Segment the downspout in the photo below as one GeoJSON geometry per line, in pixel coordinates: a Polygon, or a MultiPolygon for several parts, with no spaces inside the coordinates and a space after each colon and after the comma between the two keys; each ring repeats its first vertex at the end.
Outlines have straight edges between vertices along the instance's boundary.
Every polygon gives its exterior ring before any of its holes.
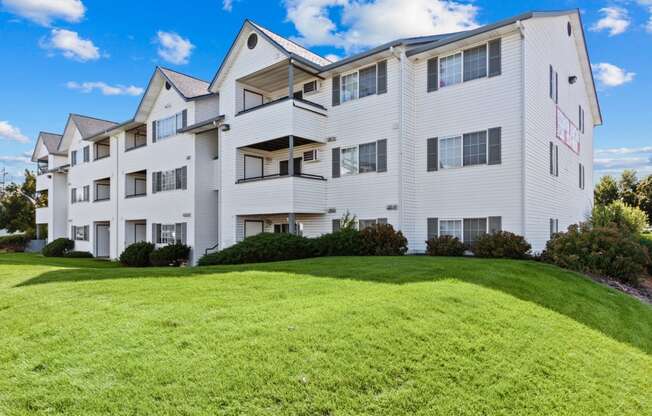
{"type": "Polygon", "coordinates": [[[402,167],[403,157],[403,137],[404,115],[404,99],[403,95],[404,85],[404,74],[405,70],[404,66],[405,62],[403,58],[404,53],[395,50],[394,46],[390,46],[390,52],[399,62],[399,71],[400,75],[399,90],[399,112],[398,145],[399,149],[398,156],[398,203],[399,207],[398,224],[398,230],[403,230],[404,210],[403,185],[403,171],[402,167]]]}
{"type": "Polygon", "coordinates": [[[526,101],[525,97],[526,91],[526,68],[525,61],[526,57],[525,28],[520,20],[516,22],[516,24],[519,30],[521,43],[521,81],[522,85],[521,98],[521,121],[522,143],[521,180],[522,190],[521,188],[522,206],[521,212],[522,218],[522,235],[527,239],[527,228],[526,223],[527,219],[526,210],[526,193],[527,187],[526,172],[526,159],[527,155],[526,148],[527,143],[526,132],[526,101]]]}
{"type": "MultiPolygon", "coordinates": [[[[119,186],[120,181],[119,164],[119,158],[120,153],[118,150],[118,138],[116,138],[115,147],[116,147],[115,158],[116,156],[115,187],[115,199],[116,209],[115,232],[115,250],[116,258],[120,257],[120,253],[118,253],[119,243],[119,228],[120,230],[119,223],[120,223],[119,198],[120,193],[119,186]]],[[[126,140],[126,136],[125,138],[122,140],[126,140]]]]}

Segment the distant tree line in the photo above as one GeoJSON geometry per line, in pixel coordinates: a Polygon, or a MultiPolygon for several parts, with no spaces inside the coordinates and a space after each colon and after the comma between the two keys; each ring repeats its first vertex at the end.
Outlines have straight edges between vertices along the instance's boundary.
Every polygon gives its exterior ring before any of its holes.
{"type": "Polygon", "coordinates": [[[633,170],[625,170],[621,175],[619,180],[609,175],[602,177],[596,186],[594,192],[596,205],[607,206],[619,200],[628,206],[638,208],[647,215],[648,221],[652,221],[652,174],[640,180],[638,179],[637,172],[633,170]]]}

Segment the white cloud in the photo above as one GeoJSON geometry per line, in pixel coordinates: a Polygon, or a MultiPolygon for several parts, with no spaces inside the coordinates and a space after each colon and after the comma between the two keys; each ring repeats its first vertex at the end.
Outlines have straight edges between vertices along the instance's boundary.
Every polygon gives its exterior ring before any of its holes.
{"type": "Polygon", "coordinates": [[[159,57],[168,62],[179,65],[182,64],[187,64],[190,56],[195,46],[187,38],[183,38],[176,33],[173,32],[157,31],[157,43],[159,44],[158,53],[159,57]]]}
{"type": "Polygon", "coordinates": [[[336,62],[342,59],[343,58],[338,55],[334,54],[327,54],[324,58],[332,62],[336,62]]]}
{"type": "Polygon", "coordinates": [[[72,81],[69,81],[66,85],[68,89],[78,90],[84,93],[89,93],[94,90],[98,90],[104,95],[110,96],[123,95],[139,96],[143,93],[144,89],[140,87],[132,86],[126,86],[118,84],[113,86],[101,81],[95,82],[86,82],[80,83],[72,81]]]}
{"type": "Polygon", "coordinates": [[[1,4],[7,11],[23,17],[44,26],[49,26],[51,22],[57,19],[61,19],[68,22],[79,22],[84,16],[86,9],[81,0],[1,0],[1,4]]]}
{"type": "Polygon", "coordinates": [[[652,154],[652,146],[647,146],[645,147],[629,147],[631,148],[625,147],[617,148],[599,149],[595,150],[597,155],[623,155],[641,153],[648,153],[652,154]]]}
{"type": "Polygon", "coordinates": [[[16,141],[20,143],[28,143],[31,141],[28,137],[21,133],[20,129],[16,127],[11,125],[8,121],[0,121],[0,137],[7,140],[16,141]]]}
{"type": "Polygon", "coordinates": [[[445,33],[471,29],[478,26],[476,19],[478,8],[474,5],[451,0],[412,0],[408,2],[401,0],[284,0],[288,19],[292,22],[300,35],[296,40],[308,46],[325,45],[341,48],[348,52],[355,52],[367,47],[374,46],[396,38],[445,33]],[[340,16],[339,22],[334,21],[331,16],[340,16]]]}
{"type": "Polygon", "coordinates": [[[641,176],[652,174],[652,146],[643,146],[641,147],[627,147],[615,148],[597,149],[595,153],[594,165],[596,180],[605,175],[613,175],[617,176],[621,174],[623,170],[628,169],[636,170],[641,176]]]}
{"type": "Polygon", "coordinates": [[[228,12],[232,11],[233,4],[233,0],[223,0],[222,5],[223,10],[228,11],[228,12]]]}
{"type": "Polygon", "coordinates": [[[599,10],[604,16],[590,28],[594,31],[601,31],[605,30],[609,31],[609,36],[613,36],[621,34],[625,32],[631,24],[631,20],[626,9],[619,7],[606,7],[599,10]]]}
{"type": "Polygon", "coordinates": [[[71,31],[64,29],[52,29],[50,37],[41,41],[41,47],[51,50],[59,50],[65,58],[74,59],[83,62],[91,60],[96,60],[101,57],[99,48],[95,46],[91,40],[80,38],[77,32],[71,31]]]}
{"type": "Polygon", "coordinates": [[[602,85],[606,87],[617,87],[633,81],[636,74],[632,72],[628,72],[622,68],[609,63],[600,63],[592,65],[592,67],[595,75],[602,85]]]}
{"type": "Polygon", "coordinates": [[[15,163],[19,163],[26,164],[30,163],[31,161],[30,157],[22,156],[12,156],[0,155],[0,162],[3,162],[11,164],[15,163]]]}

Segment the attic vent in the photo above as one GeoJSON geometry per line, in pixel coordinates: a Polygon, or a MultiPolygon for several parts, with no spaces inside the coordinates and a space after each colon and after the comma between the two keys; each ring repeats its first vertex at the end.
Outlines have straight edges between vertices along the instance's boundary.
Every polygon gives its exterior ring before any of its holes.
{"type": "Polygon", "coordinates": [[[303,93],[306,94],[307,94],[318,91],[317,90],[317,81],[315,80],[313,80],[303,85],[303,93]]]}
{"type": "Polygon", "coordinates": [[[249,49],[253,49],[256,47],[257,43],[258,37],[256,33],[252,33],[248,38],[247,41],[247,45],[249,49]]]}
{"type": "Polygon", "coordinates": [[[318,152],[317,149],[311,149],[313,150],[305,151],[303,154],[303,158],[304,162],[314,162],[319,160],[318,156],[318,152]]]}
{"type": "Polygon", "coordinates": [[[171,85],[170,83],[166,81],[165,84],[165,88],[166,90],[170,90],[171,89],[171,85]]]}

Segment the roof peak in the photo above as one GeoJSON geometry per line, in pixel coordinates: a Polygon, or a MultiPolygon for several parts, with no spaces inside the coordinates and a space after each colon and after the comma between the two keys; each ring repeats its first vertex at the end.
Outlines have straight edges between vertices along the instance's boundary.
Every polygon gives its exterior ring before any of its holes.
{"type": "Polygon", "coordinates": [[[198,77],[191,75],[166,67],[161,66],[157,66],[157,68],[163,71],[167,71],[193,79],[208,84],[209,82],[198,77]]]}

